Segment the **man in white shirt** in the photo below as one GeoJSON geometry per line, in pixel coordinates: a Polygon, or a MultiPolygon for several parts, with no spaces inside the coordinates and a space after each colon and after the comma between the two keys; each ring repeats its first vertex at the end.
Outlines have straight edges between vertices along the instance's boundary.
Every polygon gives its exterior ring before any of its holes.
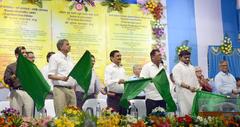
{"type": "Polygon", "coordinates": [[[54,52],[48,52],[47,57],[46,55],[47,63],[41,70],[41,74],[42,73],[46,81],[47,81],[51,88],[51,91],[53,91],[53,85],[51,79],[48,78],[49,63],[49,60],[52,55],[56,53],[54,52]]]}
{"type": "MultiPolygon", "coordinates": [[[[76,90],[75,94],[76,92],[77,102],[77,107],[81,109],[82,109],[82,107],[84,103],[87,99],[96,98],[98,93],[99,93],[100,90],[102,93],[101,89],[101,85],[99,80],[93,68],[92,70],[92,75],[90,84],[87,96],[84,97],[85,93],[84,95],[84,90],[78,85],[76,85],[76,90]]],[[[93,67],[95,63],[95,58],[92,54],[91,57],[92,61],[93,67]]]]}
{"type": "MultiPolygon", "coordinates": [[[[144,65],[140,74],[140,77],[147,78],[154,78],[163,68],[161,54],[159,50],[157,49],[153,49],[150,54],[151,60],[152,61],[144,65]]],[[[150,114],[154,108],[159,107],[159,106],[165,109],[166,107],[166,102],[165,102],[160,94],[153,83],[150,83],[145,89],[146,98],[146,102],[147,114],[150,114]]]]}
{"type": "Polygon", "coordinates": [[[49,67],[48,78],[51,79],[54,86],[53,91],[54,106],[56,114],[59,117],[62,113],[63,109],[68,106],[76,106],[76,96],[73,88],[76,84],[76,81],[71,77],[67,77],[70,72],[74,66],[71,58],[68,54],[70,51],[71,47],[67,39],[62,39],[57,42],[57,49],[60,51],[53,55],[52,55],[49,61],[49,67]]]}
{"type": "Polygon", "coordinates": [[[217,90],[217,94],[218,93],[226,95],[232,95],[233,90],[236,88],[236,81],[234,77],[230,72],[229,74],[228,66],[228,62],[224,60],[222,62],[221,60],[219,65],[220,67],[220,71],[215,77],[215,85],[217,90]]]}
{"type": "Polygon", "coordinates": [[[190,114],[191,112],[192,107],[193,99],[195,95],[195,92],[199,86],[198,80],[195,73],[195,69],[190,63],[190,57],[191,53],[187,50],[183,50],[178,54],[179,58],[180,61],[174,67],[172,71],[174,80],[176,85],[177,99],[179,107],[179,110],[180,116],[184,116],[190,114]]]}
{"type": "Polygon", "coordinates": [[[108,107],[112,108],[114,111],[119,112],[119,113],[124,115],[127,113],[127,109],[124,108],[119,105],[120,99],[124,90],[124,82],[126,78],[125,71],[121,63],[121,55],[119,51],[117,50],[112,50],[110,54],[110,59],[112,63],[106,66],[105,70],[104,81],[108,88],[108,92],[107,103],[108,107]]]}

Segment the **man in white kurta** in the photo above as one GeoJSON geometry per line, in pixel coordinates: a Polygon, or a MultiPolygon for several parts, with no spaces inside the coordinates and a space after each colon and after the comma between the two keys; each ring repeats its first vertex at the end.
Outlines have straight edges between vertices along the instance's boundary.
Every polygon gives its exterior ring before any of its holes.
{"type": "Polygon", "coordinates": [[[173,77],[177,86],[176,88],[177,94],[177,100],[179,105],[180,111],[180,116],[182,116],[190,114],[191,112],[193,101],[195,94],[195,92],[199,86],[199,84],[197,78],[195,74],[195,69],[190,63],[190,57],[191,53],[189,51],[183,50],[185,51],[181,51],[179,55],[179,63],[177,63],[174,67],[172,71],[173,75],[173,77]]]}

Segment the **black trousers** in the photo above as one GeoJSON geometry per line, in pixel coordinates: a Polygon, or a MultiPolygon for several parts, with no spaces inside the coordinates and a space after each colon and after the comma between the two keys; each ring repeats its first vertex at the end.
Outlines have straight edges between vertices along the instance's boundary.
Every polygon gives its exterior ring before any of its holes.
{"type": "Polygon", "coordinates": [[[153,109],[160,106],[161,107],[165,109],[166,109],[166,102],[163,100],[155,100],[157,101],[148,99],[146,101],[147,115],[149,115],[152,111],[153,109]]]}
{"type": "Polygon", "coordinates": [[[77,107],[82,110],[82,107],[85,102],[87,99],[91,99],[96,98],[95,95],[96,94],[92,94],[85,96],[87,97],[84,97],[84,93],[79,91],[76,91],[75,94],[76,94],[77,102],[77,107]]]}
{"type": "Polygon", "coordinates": [[[119,105],[119,104],[122,94],[115,93],[117,94],[113,95],[108,95],[107,98],[107,105],[108,107],[113,109],[113,110],[117,112],[121,115],[126,115],[127,113],[127,109],[122,107],[122,106],[119,105]]]}

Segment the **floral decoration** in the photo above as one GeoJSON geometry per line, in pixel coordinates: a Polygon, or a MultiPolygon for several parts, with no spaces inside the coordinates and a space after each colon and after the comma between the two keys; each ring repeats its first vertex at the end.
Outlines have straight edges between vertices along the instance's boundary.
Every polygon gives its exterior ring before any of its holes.
{"type": "Polygon", "coordinates": [[[192,48],[191,50],[191,47],[188,46],[188,42],[190,41],[186,40],[181,43],[183,44],[179,46],[176,48],[176,52],[178,56],[182,51],[187,51],[191,52],[192,48]]]}
{"type": "Polygon", "coordinates": [[[18,111],[12,108],[5,108],[5,109],[1,111],[0,122],[0,126],[7,126],[5,127],[13,126],[17,126],[15,127],[21,126],[23,122],[23,118],[20,116],[18,111]]]}
{"type": "Polygon", "coordinates": [[[220,50],[221,48],[222,53],[227,55],[231,54],[233,50],[231,38],[230,38],[227,36],[225,36],[223,42],[224,43],[220,46],[220,50]]]}
{"type": "Polygon", "coordinates": [[[110,109],[103,109],[101,113],[101,115],[98,119],[97,122],[97,126],[100,127],[117,127],[119,124],[121,119],[121,115],[120,115],[117,113],[112,111],[114,110],[110,109]]]}
{"type": "Polygon", "coordinates": [[[76,10],[81,11],[84,9],[87,13],[88,9],[88,6],[95,7],[95,5],[94,0],[68,0],[66,1],[71,1],[69,5],[69,9],[71,10],[75,7],[76,10]]]}
{"type": "Polygon", "coordinates": [[[166,46],[165,41],[162,41],[166,38],[165,35],[165,29],[164,31],[166,24],[162,24],[161,25],[160,20],[157,20],[149,22],[151,23],[152,30],[153,40],[155,41],[153,45],[152,44],[154,50],[155,49],[159,49],[160,53],[161,53],[164,60],[166,60],[166,50],[165,52],[166,46]]]}
{"type": "Polygon", "coordinates": [[[16,116],[20,115],[19,111],[15,110],[17,109],[11,108],[5,108],[5,109],[1,111],[1,114],[6,117],[12,116],[16,116]]]}
{"type": "Polygon", "coordinates": [[[86,124],[91,125],[95,125],[96,123],[96,118],[93,116],[91,116],[88,114],[79,110],[77,107],[73,106],[68,106],[70,107],[65,108],[61,116],[58,118],[54,120],[54,124],[58,127],[64,127],[62,126],[68,127],[81,126],[85,126],[86,124]]]}
{"type": "Polygon", "coordinates": [[[108,12],[117,11],[121,13],[122,13],[124,7],[125,8],[129,6],[129,4],[127,3],[121,1],[123,0],[106,0],[103,2],[101,2],[101,5],[104,6],[108,6],[108,12]]]}
{"type": "Polygon", "coordinates": [[[63,114],[59,117],[54,118],[48,117],[38,118],[24,117],[20,116],[18,112],[15,109],[7,108],[1,111],[0,120],[0,127],[97,127],[150,127],[148,126],[155,127],[200,127],[240,127],[240,116],[238,115],[230,116],[226,116],[222,115],[213,117],[209,116],[201,117],[203,116],[191,117],[190,115],[186,115],[182,117],[180,117],[173,115],[166,114],[165,110],[160,107],[155,108],[150,115],[143,119],[138,120],[134,117],[129,115],[123,116],[117,113],[110,109],[102,109],[101,115],[98,119],[95,117],[91,117],[86,113],[82,111],[75,107],[68,107],[64,109],[63,114]]]}
{"type": "Polygon", "coordinates": [[[129,125],[129,127],[133,124],[137,124],[138,120],[137,118],[131,115],[127,114],[126,116],[122,116],[121,121],[120,119],[120,124],[118,125],[122,126],[126,127],[124,126],[128,127],[129,125]]]}
{"type": "Polygon", "coordinates": [[[154,108],[150,114],[150,115],[155,116],[165,117],[166,115],[165,109],[164,109],[161,107],[158,107],[154,108]]]}
{"type": "Polygon", "coordinates": [[[144,14],[148,14],[151,13],[153,15],[154,19],[158,20],[162,18],[163,14],[163,10],[164,8],[160,1],[154,0],[137,0],[138,5],[139,5],[141,10],[142,10],[144,14]]]}
{"type": "Polygon", "coordinates": [[[27,3],[35,4],[39,7],[42,8],[42,0],[22,0],[22,3],[26,4],[27,3]]]}

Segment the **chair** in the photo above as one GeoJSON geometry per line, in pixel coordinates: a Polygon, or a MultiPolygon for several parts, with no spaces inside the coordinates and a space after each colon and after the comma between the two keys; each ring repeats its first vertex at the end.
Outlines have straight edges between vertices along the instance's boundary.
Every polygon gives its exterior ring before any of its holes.
{"type": "Polygon", "coordinates": [[[6,101],[0,101],[0,111],[4,110],[6,108],[10,108],[10,103],[7,99],[6,101]]]}
{"type": "Polygon", "coordinates": [[[131,102],[129,103],[133,104],[133,102],[136,107],[137,107],[138,111],[138,117],[143,118],[147,117],[146,116],[146,107],[145,100],[143,99],[133,99],[129,101],[131,102]]]}
{"type": "Polygon", "coordinates": [[[102,99],[106,100],[107,99],[107,95],[104,95],[100,92],[97,96],[98,99],[102,99]]]}
{"type": "Polygon", "coordinates": [[[47,111],[47,115],[53,117],[55,117],[56,113],[55,115],[54,103],[53,99],[46,99],[45,102],[45,107],[47,111]]]}
{"type": "Polygon", "coordinates": [[[96,107],[98,103],[100,103],[101,109],[102,109],[107,107],[107,103],[106,100],[102,99],[90,99],[86,100],[82,107],[83,111],[85,111],[90,108],[92,109],[94,115],[96,115],[96,107]]]}

